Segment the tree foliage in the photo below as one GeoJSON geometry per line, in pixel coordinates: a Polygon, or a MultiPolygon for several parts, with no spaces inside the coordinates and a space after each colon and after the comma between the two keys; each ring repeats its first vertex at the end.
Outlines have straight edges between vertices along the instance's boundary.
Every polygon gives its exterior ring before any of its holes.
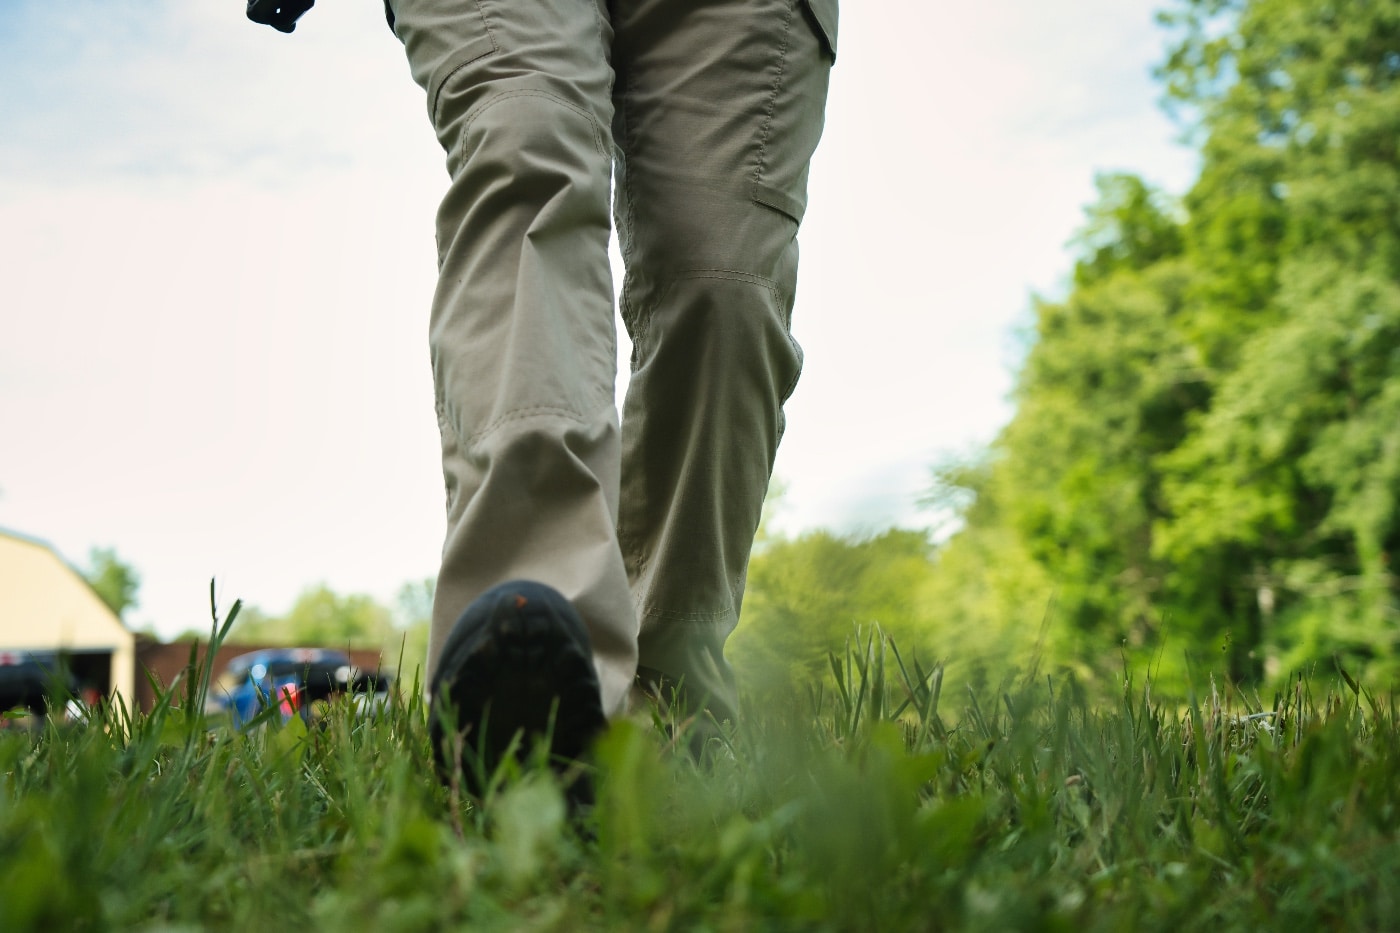
{"type": "Polygon", "coordinates": [[[390,643],[386,645],[387,658],[400,672],[405,679],[411,678],[414,669],[425,670],[429,646],[432,611],[436,582],[435,576],[405,582],[396,593],[394,613],[396,624],[390,643]]]}
{"type": "Polygon", "coordinates": [[[878,625],[910,650],[929,645],[923,590],[930,577],[930,547],[924,532],[890,529],[872,538],[844,537],[828,531],[811,532],[794,539],[769,536],[750,564],[743,620],[727,648],[746,689],[757,694],[786,691],[818,679],[827,668],[829,651],[838,650],[858,626],[878,625]]]}
{"type": "Polygon", "coordinates": [[[89,554],[88,566],[84,574],[86,580],[102,601],[120,618],[124,617],[126,611],[139,605],[138,595],[141,581],[139,573],[130,565],[121,560],[114,548],[92,548],[89,554]]]}
{"type": "Polygon", "coordinates": [[[1072,288],[1064,300],[1036,305],[1035,341],[1018,376],[1016,414],[977,468],[939,472],[938,483],[963,490],[963,527],[938,557],[977,583],[940,582],[954,611],[993,630],[1012,632],[1034,621],[1035,605],[1016,606],[1011,594],[1046,586],[1056,595],[1047,649],[1054,658],[1092,670],[1110,667],[1119,643],[1147,648],[1169,672],[1183,656],[1223,650],[1232,677],[1253,682],[1340,653],[1382,680],[1400,671],[1400,588],[1390,564],[1400,542],[1400,140],[1400,0],[1179,0],[1163,17],[1175,43],[1160,73],[1170,98],[1190,120],[1202,152],[1201,173],[1179,207],[1135,177],[1105,176],[1087,218],[1072,288]],[[1001,580],[995,599],[967,564],[1022,567],[1020,581],[1001,580]]]}
{"type": "MultiPolygon", "coordinates": [[[[433,577],[405,582],[396,593],[392,609],[367,594],[340,594],[323,583],[305,588],[285,614],[272,614],[254,605],[243,605],[228,638],[233,643],[348,649],[381,649],[385,664],[396,669],[407,687],[416,674],[421,677],[427,659],[434,581],[433,577]]],[[[187,632],[180,639],[207,639],[207,632],[187,632]]]]}
{"type": "Polygon", "coordinates": [[[240,613],[230,634],[230,641],[335,648],[364,648],[398,645],[391,612],[370,596],[361,594],[339,594],[322,584],[307,588],[300,594],[289,611],[281,616],[271,615],[253,606],[245,607],[240,613]]]}

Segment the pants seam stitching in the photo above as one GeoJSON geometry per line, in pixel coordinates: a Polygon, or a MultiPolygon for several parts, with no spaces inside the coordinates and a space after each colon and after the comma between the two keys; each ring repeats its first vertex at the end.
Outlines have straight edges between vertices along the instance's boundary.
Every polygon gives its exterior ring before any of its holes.
{"type": "Polygon", "coordinates": [[[470,443],[477,443],[506,423],[547,415],[562,417],[579,424],[587,424],[585,417],[573,409],[555,406],[535,406],[514,410],[498,417],[487,425],[466,435],[466,440],[470,443]]]}
{"type": "Polygon", "coordinates": [[[444,90],[458,72],[480,59],[496,53],[500,51],[500,47],[480,0],[472,0],[491,48],[457,64],[441,81],[434,92],[431,103],[430,115],[434,126],[438,123],[440,111],[440,101],[444,90]]]}
{"type": "Polygon", "coordinates": [[[474,123],[490,109],[499,104],[512,99],[534,97],[550,101],[572,111],[587,121],[590,126],[595,147],[605,158],[609,157],[609,153],[598,125],[598,121],[594,115],[561,96],[545,91],[534,89],[523,89],[502,92],[483,102],[466,117],[458,138],[458,147],[462,149],[465,140],[474,123]]]}
{"type": "Polygon", "coordinates": [[[754,183],[761,183],[766,165],[766,150],[771,133],[776,106],[786,72],[787,56],[790,44],[791,30],[796,5],[795,0],[787,8],[787,14],[782,27],[782,42],[778,50],[777,70],[772,83],[768,104],[764,117],[764,121],[760,134],[756,165],[753,177],[754,183]]]}
{"type": "Polygon", "coordinates": [[[638,604],[637,609],[639,616],[665,620],[671,622],[701,624],[725,622],[736,614],[731,610],[694,611],[690,612],[685,611],[650,608],[638,604]]]}

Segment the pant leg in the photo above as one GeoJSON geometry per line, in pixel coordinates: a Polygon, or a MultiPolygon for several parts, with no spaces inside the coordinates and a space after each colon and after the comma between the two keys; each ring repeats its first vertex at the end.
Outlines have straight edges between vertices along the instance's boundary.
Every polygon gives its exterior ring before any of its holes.
{"type": "Polygon", "coordinates": [[[634,342],[632,376],[623,412],[622,494],[619,533],[640,620],[640,664],[687,683],[692,699],[705,701],[718,716],[733,715],[738,699],[722,646],[737,622],[749,558],[784,421],[782,406],[797,381],[802,355],[790,332],[798,258],[796,235],[805,205],[808,165],[821,133],[830,66],[834,59],[836,0],[613,0],[616,141],[619,149],[614,210],[626,267],[621,312],[634,342]]]}
{"type": "Polygon", "coordinates": [[[447,531],[433,614],[429,676],[453,622],[470,601],[495,583],[521,577],[553,585],[574,603],[589,626],[607,712],[620,710],[634,675],[637,625],[615,532],[620,476],[620,439],[614,397],[616,346],[608,257],[612,103],[611,32],[603,0],[390,0],[395,31],[404,43],[413,77],[425,89],[431,121],[446,155],[451,182],[437,218],[440,277],[431,312],[430,345],[447,496],[447,531]]]}

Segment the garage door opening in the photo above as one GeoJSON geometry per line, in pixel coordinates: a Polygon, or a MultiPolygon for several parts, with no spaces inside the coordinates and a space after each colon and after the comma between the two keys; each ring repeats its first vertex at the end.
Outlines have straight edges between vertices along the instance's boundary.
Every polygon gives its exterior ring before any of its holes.
{"type": "Polygon", "coordinates": [[[22,711],[41,718],[56,710],[64,710],[73,699],[89,708],[111,692],[112,651],[62,652],[58,651],[0,650],[0,712],[22,711]]]}

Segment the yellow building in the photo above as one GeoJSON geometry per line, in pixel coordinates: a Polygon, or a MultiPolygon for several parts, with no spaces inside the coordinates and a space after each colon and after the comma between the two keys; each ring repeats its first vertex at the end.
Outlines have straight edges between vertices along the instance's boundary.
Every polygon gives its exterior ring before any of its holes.
{"type": "Polygon", "coordinates": [[[28,652],[62,652],[77,683],[108,696],[119,694],[129,705],[134,697],[135,637],[74,568],[45,543],[0,528],[0,663],[28,652]]]}

